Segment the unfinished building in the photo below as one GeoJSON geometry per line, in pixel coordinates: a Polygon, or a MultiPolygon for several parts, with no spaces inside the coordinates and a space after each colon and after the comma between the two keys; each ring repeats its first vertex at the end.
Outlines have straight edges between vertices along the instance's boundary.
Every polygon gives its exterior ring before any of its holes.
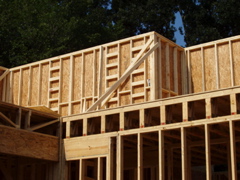
{"type": "Polygon", "coordinates": [[[239,176],[240,155],[238,151],[240,144],[240,36],[233,37],[185,48],[181,47],[155,32],[148,33],[94,47],[9,69],[0,67],[0,179],[13,180],[43,179],[50,180],[56,179],[71,180],[173,180],[207,179],[220,180],[229,179],[236,180],[239,176]]]}

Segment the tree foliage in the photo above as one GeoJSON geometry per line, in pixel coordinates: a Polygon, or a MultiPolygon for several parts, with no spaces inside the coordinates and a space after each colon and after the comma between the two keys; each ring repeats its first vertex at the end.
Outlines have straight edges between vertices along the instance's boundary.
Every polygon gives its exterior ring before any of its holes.
{"type": "Polygon", "coordinates": [[[176,30],[173,25],[175,20],[175,13],[179,11],[183,19],[185,34],[185,39],[187,46],[205,42],[238,34],[240,27],[237,20],[240,18],[240,2],[236,0],[170,0],[166,1],[154,0],[60,0],[0,0],[0,66],[11,67],[39,60],[93,46],[150,31],[155,31],[168,38],[174,41],[174,33],[176,30]]]}

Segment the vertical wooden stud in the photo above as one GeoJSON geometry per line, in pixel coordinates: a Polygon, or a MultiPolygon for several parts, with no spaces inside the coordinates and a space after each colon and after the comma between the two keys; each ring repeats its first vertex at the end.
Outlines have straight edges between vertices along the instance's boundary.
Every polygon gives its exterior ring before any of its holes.
{"type": "Polygon", "coordinates": [[[139,127],[142,128],[144,128],[145,124],[144,120],[145,122],[145,116],[144,109],[140,109],[139,112],[139,118],[140,116],[139,120],[140,119],[139,123],[139,127]]]}
{"type": "Polygon", "coordinates": [[[215,43],[214,45],[215,59],[216,75],[216,89],[219,89],[219,68],[218,55],[217,44],[215,43]]]}
{"type": "Polygon", "coordinates": [[[232,180],[236,180],[237,178],[237,169],[236,164],[237,166],[236,161],[236,148],[235,133],[235,128],[234,124],[235,125],[233,121],[231,119],[229,122],[229,128],[230,132],[229,130],[230,136],[230,151],[231,157],[230,155],[231,159],[231,172],[232,180]]]}
{"type": "Polygon", "coordinates": [[[212,111],[211,102],[211,98],[206,98],[205,101],[206,114],[206,118],[209,119],[212,117],[212,111]]]}
{"type": "Polygon", "coordinates": [[[66,138],[70,138],[70,131],[71,125],[71,121],[67,121],[66,124],[66,138]]]}
{"type": "Polygon", "coordinates": [[[73,60],[74,58],[72,54],[70,57],[70,65],[69,72],[70,70],[69,75],[70,73],[69,82],[69,94],[68,99],[69,97],[68,102],[68,115],[71,115],[72,113],[72,108],[73,92],[73,75],[74,71],[73,60]]]}
{"type": "Polygon", "coordinates": [[[211,174],[211,156],[210,141],[209,126],[208,124],[205,124],[204,128],[205,132],[205,150],[206,166],[206,180],[211,180],[212,175],[211,174]]]}
{"type": "Polygon", "coordinates": [[[117,180],[123,180],[123,162],[124,164],[123,159],[123,140],[121,136],[119,135],[117,138],[117,180]]]}
{"type": "Polygon", "coordinates": [[[30,123],[31,118],[31,114],[32,112],[30,109],[27,113],[26,111],[25,120],[25,127],[23,128],[28,129],[30,128],[30,125],[31,121],[30,123]]]}
{"type": "Polygon", "coordinates": [[[182,110],[183,118],[183,122],[187,122],[188,120],[188,116],[189,118],[188,113],[189,115],[188,110],[188,101],[187,103],[186,101],[182,103],[182,110]]]}
{"type": "Polygon", "coordinates": [[[230,65],[231,79],[231,86],[235,86],[234,72],[233,57],[232,46],[232,42],[233,41],[229,40],[229,53],[230,65]]]}
{"type": "Polygon", "coordinates": [[[188,93],[193,93],[192,88],[192,80],[191,73],[192,75],[191,70],[191,63],[190,54],[190,50],[188,50],[187,53],[187,60],[188,74],[188,93]]]}
{"type": "Polygon", "coordinates": [[[86,136],[87,134],[87,132],[88,120],[89,119],[85,118],[83,120],[83,136],[86,136]]]}
{"type": "Polygon", "coordinates": [[[138,143],[137,152],[137,157],[138,161],[137,165],[138,164],[137,172],[138,176],[137,174],[137,180],[142,180],[143,178],[143,139],[141,134],[139,132],[138,134],[138,141],[137,145],[138,143]]]}
{"type": "Polygon", "coordinates": [[[182,179],[187,180],[187,169],[188,171],[187,166],[187,153],[186,138],[186,129],[183,127],[181,127],[181,152],[182,168],[182,179]]]}
{"type": "Polygon", "coordinates": [[[230,101],[231,111],[231,115],[233,115],[237,114],[237,107],[236,94],[230,94],[230,101]]]}
{"type": "Polygon", "coordinates": [[[159,47],[157,48],[158,50],[158,60],[157,58],[158,63],[158,67],[157,74],[158,72],[157,76],[159,77],[158,84],[159,89],[158,92],[158,96],[161,100],[162,96],[162,77],[163,79],[162,72],[162,58],[161,60],[162,56],[162,52],[161,47],[162,43],[160,37],[158,41],[159,47]]]}
{"type": "Polygon", "coordinates": [[[165,74],[166,80],[166,88],[169,92],[170,88],[170,66],[169,51],[169,43],[166,43],[166,51],[165,49],[166,53],[165,51],[166,55],[166,76],[165,74]]]}
{"type": "Polygon", "coordinates": [[[38,97],[37,97],[38,99],[37,102],[39,106],[41,103],[41,89],[42,87],[41,86],[42,82],[41,84],[42,76],[42,65],[40,62],[39,66],[38,79],[38,97]]]}
{"type": "Polygon", "coordinates": [[[167,106],[163,105],[161,106],[160,107],[160,113],[161,121],[161,125],[165,125],[166,123],[166,107],[167,106]]]}
{"type": "Polygon", "coordinates": [[[29,75],[28,86],[28,90],[27,105],[30,106],[31,106],[31,99],[32,85],[32,75],[33,77],[32,73],[32,69],[33,69],[31,65],[29,68],[29,75]]]}
{"type": "Polygon", "coordinates": [[[22,68],[20,68],[19,82],[19,88],[18,93],[19,91],[18,96],[18,105],[21,105],[22,97],[22,68]]]}
{"type": "Polygon", "coordinates": [[[201,49],[201,55],[202,69],[202,91],[205,91],[205,66],[204,55],[204,51],[202,46],[201,49]]]}
{"type": "Polygon", "coordinates": [[[120,131],[123,131],[124,129],[124,123],[125,119],[124,112],[120,112],[120,116],[119,114],[120,118],[120,131]]]}
{"type": "Polygon", "coordinates": [[[101,117],[101,133],[105,133],[106,131],[106,117],[107,116],[103,115],[101,117]]]}
{"type": "MultiPolygon", "coordinates": [[[[151,88],[150,91],[150,100],[154,100],[157,99],[158,90],[157,87],[157,74],[156,76],[157,68],[157,48],[150,56],[150,81],[151,79],[150,88],[151,88]]],[[[151,36],[151,37],[154,41],[155,42],[151,45],[151,49],[153,47],[156,42],[157,44],[157,38],[155,33],[154,32],[151,36]]]]}
{"type": "Polygon", "coordinates": [[[174,89],[175,93],[179,94],[178,93],[178,84],[181,82],[178,82],[178,64],[177,60],[178,62],[177,55],[177,51],[178,51],[177,47],[174,47],[174,52],[173,56],[174,60],[173,58],[174,62],[174,68],[173,66],[174,70],[174,79],[173,77],[174,81],[174,89]]]}
{"type": "Polygon", "coordinates": [[[158,147],[159,151],[159,180],[165,180],[165,167],[164,169],[165,165],[164,152],[164,132],[161,130],[160,129],[158,133],[159,135],[159,143],[158,147]]]}

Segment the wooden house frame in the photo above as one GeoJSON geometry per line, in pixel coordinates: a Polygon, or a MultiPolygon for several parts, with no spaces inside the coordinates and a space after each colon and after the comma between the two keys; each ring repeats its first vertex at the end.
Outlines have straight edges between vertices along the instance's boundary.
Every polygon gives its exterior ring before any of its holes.
{"type": "MultiPolygon", "coordinates": [[[[240,36],[236,36],[186,48],[181,47],[155,32],[140,35],[40,61],[9,69],[0,66],[0,98],[7,109],[16,108],[14,118],[0,108],[0,119],[3,124],[0,128],[10,129],[6,126],[20,127],[28,133],[53,124],[53,131],[57,133],[59,145],[57,149],[58,155],[57,163],[48,165],[54,170],[44,175],[44,179],[85,180],[149,180],[182,179],[186,180],[195,179],[231,179],[235,180],[240,178],[240,155],[237,150],[240,146],[240,70],[240,36]],[[32,127],[28,122],[31,113],[37,113],[44,117],[44,113],[55,115],[56,119],[43,120],[40,124],[33,121],[32,127]],[[17,117],[21,117],[25,119],[20,126],[17,117]],[[27,113],[19,115],[23,111],[27,113]],[[53,113],[59,113],[60,117],[53,113]]],[[[0,171],[9,173],[9,166],[12,156],[27,156],[12,152],[10,157],[6,157],[5,164],[0,164],[0,171]]],[[[32,177],[36,175],[37,165],[31,165],[32,177]]],[[[7,154],[2,146],[0,141],[0,153],[7,154]]],[[[46,133],[50,129],[41,131],[41,133],[46,133]]],[[[11,179],[10,174],[5,176],[11,179]]],[[[17,179],[14,175],[12,179],[17,179]]]]}

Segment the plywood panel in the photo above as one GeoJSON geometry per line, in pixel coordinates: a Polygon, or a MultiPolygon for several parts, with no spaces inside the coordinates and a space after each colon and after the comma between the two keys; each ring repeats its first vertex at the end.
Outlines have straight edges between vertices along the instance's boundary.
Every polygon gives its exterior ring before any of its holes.
{"type": "Polygon", "coordinates": [[[68,105],[60,105],[60,110],[59,110],[61,115],[64,116],[69,115],[68,112],[68,105]]]}
{"type": "Polygon", "coordinates": [[[163,42],[161,42],[161,63],[162,67],[161,72],[162,72],[161,76],[162,80],[162,88],[166,88],[166,44],[163,42]]]}
{"type": "MultiPolygon", "coordinates": [[[[120,54],[120,76],[122,76],[126,69],[127,69],[131,62],[130,51],[130,43],[125,43],[127,44],[122,44],[120,45],[120,49],[121,53],[120,54]]],[[[126,79],[124,83],[120,86],[120,91],[130,90],[130,79],[128,79],[130,78],[126,79]]]]}
{"type": "Polygon", "coordinates": [[[80,113],[81,103],[80,102],[78,103],[73,103],[72,106],[72,114],[79,114],[80,113]]]}
{"type": "Polygon", "coordinates": [[[81,138],[64,139],[64,144],[66,155],[66,160],[83,157],[90,156],[104,155],[105,154],[107,155],[109,152],[109,146],[110,138],[108,137],[93,137],[95,138],[87,137],[83,138],[79,137],[81,138]]]}
{"type": "Polygon", "coordinates": [[[190,60],[191,76],[192,82],[189,82],[192,84],[192,88],[193,92],[202,92],[202,84],[204,81],[203,82],[202,62],[201,54],[201,49],[198,49],[196,50],[188,52],[190,53],[190,60]]]}
{"type": "Polygon", "coordinates": [[[120,97],[120,106],[126,105],[130,104],[130,99],[131,97],[129,93],[125,94],[121,94],[120,97]]]}
{"type": "Polygon", "coordinates": [[[31,88],[32,86],[30,97],[31,97],[30,102],[30,106],[34,106],[38,105],[38,94],[39,88],[38,90],[39,86],[39,76],[38,78],[39,70],[39,66],[35,66],[33,67],[32,68],[32,75],[31,88]]]}
{"type": "Polygon", "coordinates": [[[206,91],[215,90],[216,88],[216,70],[215,53],[213,45],[212,47],[208,47],[204,48],[204,54],[205,76],[205,83],[206,91]]]}
{"type": "Polygon", "coordinates": [[[174,47],[170,46],[169,47],[169,58],[170,72],[170,90],[174,91],[174,58],[173,60],[174,47]]]}
{"type": "Polygon", "coordinates": [[[178,69],[177,67],[178,71],[178,94],[181,95],[183,94],[182,87],[182,83],[184,83],[182,80],[182,62],[183,64],[182,59],[182,54],[183,52],[178,50],[177,55],[177,65],[178,69]]]}
{"type": "Polygon", "coordinates": [[[74,101],[82,99],[81,98],[81,73],[82,75],[81,69],[82,57],[80,54],[79,56],[75,56],[73,62],[74,71],[73,74],[73,99],[74,101]]]}
{"type": "Polygon", "coordinates": [[[13,81],[12,94],[12,100],[13,104],[18,104],[19,90],[19,84],[20,70],[16,70],[18,71],[14,71],[12,76],[13,80],[11,81],[13,81]]]}
{"type": "Polygon", "coordinates": [[[68,102],[69,100],[69,90],[70,74],[70,60],[68,57],[67,59],[63,59],[62,62],[62,75],[61,80],[62,78],[61,85],[61,92],[62,90],[61,97],[61,102],[60,100],[61,104],[63,102],[68,102]]]}
{"type": "Polygon", "coordinates": [[[28,106],[28,99],[29,85],[29,81],[30,69],[28,68],[24,69],[22,71],[22,77],[21,92],[21,105],[24,106],[28,106]]]}
{"type": "Polygon", "coordinates": [[[29,157],[39,159],[41,159],[53,161],[58,161],[58,149],[59,145],[58,138],[53,136],[45,135],[37,133],[29,132],[30,131],[21,130],[0,125],[0,135],[1,133],[0,140],[0,153],[8,154],[13,155],[29,157]]]}
{"type": "Polygon", "coordinates": [[[42,73],[41,80],[41,88],[40,92],[41,98],[40,104],[43,105],[48,106],[48,95],[49,87],[48,89],[49,73],[49,65],[48,63],[46,64],[42,64],[42,70],[41,75],[42,73]]]}
{"type": "Polygon", "coordinates": [[[84,87],[85,85],[84,90],[85,88],[84,93],[84,97],[89,97],[93,95],[93,52],[89,52],[89,53],[84,54],[84,66],[85,70],[84,81],[84,87]]]}
{"type": "Polygon", "coordinates": [[[239,86],[240,84],[240,73],[239,69],[240,65],[240,40],[236,41],[233,41],[232,44],[232,52],[233,60],[234,76],[234,85],[239,86]]]}
{"type": "Polygon", "coordinates": [[[226,88],[231,86],[231,79],[230,62],[229,45],[227,42],[226,44],[222,44],[218,45],[217,49],[218,51],[218,56],[219,74],[219,78],[220,88],[226,88]]]}

